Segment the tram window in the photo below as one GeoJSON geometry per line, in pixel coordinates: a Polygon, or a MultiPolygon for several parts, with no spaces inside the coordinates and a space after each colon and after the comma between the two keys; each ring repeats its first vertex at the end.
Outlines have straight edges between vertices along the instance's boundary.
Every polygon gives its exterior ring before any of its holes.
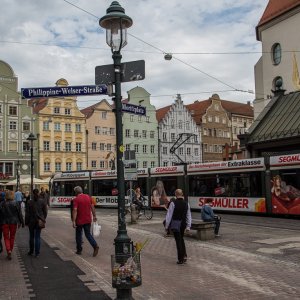
{"type": "Polygon", "coordinates": [[[92,183],[92,195],[95,196],[111,196],[112,194],[112,190],[117,187],[117,180],[115,179],[108,179],[106,180],[93,180],[92,183]]]}

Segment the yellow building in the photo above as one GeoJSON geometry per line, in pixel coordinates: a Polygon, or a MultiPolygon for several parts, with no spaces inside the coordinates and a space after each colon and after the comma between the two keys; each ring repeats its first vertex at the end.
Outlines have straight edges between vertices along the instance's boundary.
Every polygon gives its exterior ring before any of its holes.
{"type": "Polygon", "coordinates": [[[115,116],[114,112],[112,111],[112,107],[105,99],[97,103],[80,111],[86,116],[87,142],[87,153],[88,169],[112,169],[116,167],[115,162],[115,147],[116,143],[115,116]]]}
{"type": "MultiPolygon", "coordinates": [[[[74,171],[87,169],[86,133],[86,128],[85,115],[78,109],[76,97],[58,97],[50,98],[42,98],[34,100],[30,100],[29,103],[33,108],[33,113],[37,115],[38,131],[37,137],[39,169],[40,173],[38,177],[45,178],[52,176],[54,173],[64,171],[74,171]]],[[[68,86],[68,82],[64,79],[59,79],[56,83],[57,86],[68,86]]]]}

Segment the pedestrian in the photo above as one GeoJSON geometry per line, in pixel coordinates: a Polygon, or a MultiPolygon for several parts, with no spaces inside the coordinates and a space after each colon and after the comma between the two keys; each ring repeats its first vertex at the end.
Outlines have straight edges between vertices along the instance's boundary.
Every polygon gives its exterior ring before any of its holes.
{"type": "Polygon", "coordinates": [[[49,191],[47,188],[45,191],[45,200],[49,208],[50,204],[50,196],[49,191]]]}
{"type": "Polygon", "coordinates": [[[75,186],[74,191],[76,196],[73,202],[73,214],[72,218],[73,226],[76,230],[76,247],[77,249],[76,254],[81,255],[82,253],[82,229],[86,237],[89,242],[94,249],[93,253],[93,257],[97,256],[99,250],[99,246],[91,234],[91,230],[92,214],[93,216],[93,222],[97,221],[95,209],[92,199],[89,195],[83,193],[83,189],[79,186],[75,186]]]}
{"type": "Polygon", "coordinates": [[[219,234],[220,222],[221,218],[219,216],[215,215],[211,206],[212,204],[212,198],[207,198],[205,201],[205,203],[202,208],[201,211],[201,217],[204,222],[214,222],[215,224],[214,232],[216,237],[217,237],[221,236],[219,234]]]}
{"type": "MultiPolygon", "coordinates": [[[[1,254],[3,250],[2,239],[2,221],[1,210],[0,213],[0,252],[1,254]]],[[[0,206],[2,201],[3,203],[5,200],[5,192],[3,188],[1,188],[0,191],[0,206]]]]}
{"type": "Polygon", "coordinates": [[[7,253],[7,259],[9,260],[13,259],[11,255],[13,250],[17,228],[21,226],[24,227],[24,221],[20,206],[14,199],[14,195],[13,191],[7,191],[5,195],[6,199],[5,201],[1,201],[0,208],[1,219],[3,234],[4,241],[7,253]]]}
{"type": "Polygon", "coordinates": [[[29,229],[29,250],[28,255],[32,255],[34,254],[37,258],[40,254],[40,239],[42,227],[41,229],[39,220],[45,223],[47,216],[47,205],[44,199],[40,197],[39,190],[34,188],[33,193],[33,199],[29,200],[25,208],[25,223],[29,229]]]}
{"type": "Polygon", "coordinates": [[[23,195],[21,191],[20,192],[20,188],[19,188],[17,189],[16,190],[16,191],[14,195],[14,199],[20,207],[21,207],[21,206],[23,199],[23,195]]]}
{"type": "Polygon", "coordinates": [[[26,207],[28,202],[30,199],[30,195],[29,191],[25,191],[24,195],[25,207],[26,207]]]}
{"type": "Polygon", "coordinates": [[[186,249],[184,239],[184,234],[186,230],[189,231],[191,226],[192,219],[191,218],[191,212],[189,204],[184,200],[183,191],[180,189],[176,189],[175,194],[176,199],[170,203],[166,217],[166,221],[165,228],[167,232],[169,226],[173,234],[176,242],[177,254],[178,259],[177,264],[181,265],[187,262],[187,256],[186,249]]]}

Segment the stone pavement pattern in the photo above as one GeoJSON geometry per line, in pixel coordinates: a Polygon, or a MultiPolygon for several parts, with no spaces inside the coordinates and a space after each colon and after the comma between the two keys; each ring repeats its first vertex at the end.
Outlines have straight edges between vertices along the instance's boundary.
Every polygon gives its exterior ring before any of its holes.
{"type": "MultiPolygon", "coordinates": [[[[222,237],[214,240],[205,242],[187,237],[186,242],[189,259],[187,264],[182,266],[176,265],[176,252],[174,238],[164,238],[161,224],[164,214],[156,211],[152,221],[141,220],[135,225],[128,224],[127,228],[129,237],[134,241],[150,240],[142,252],[142,272],[143,282],[142,286],[132,290],[135,299],[300,299],[300,274],[299,270],[300,246],[300,231],[299,220],[265,219],[259,219],[247,216],[224,216],[221,231],[222,237]]],[[[98,219],[102,226],[99,256],[92,258],[92,249],[86,240],[83,245],[83,256],[74,255],[75,248],[74,231],[70,224],[69,211],[62,209],[50,209],[47,227],[42,236],[48,245],[59,255],[63,267],[65,261],[74,263],[82,272],[78,277],[89,290],[104,291],[110,298],[115,298],[115,290],[111,288],[111,276],[110,255],[114,252],[113,243],[117,230],[117,219],[115,210],[97,210],[98,219]]],[[[6,262],[0,254],[1,263],[6,262]]],[[[5,278],[0,276],[0,285],[5,278]]],[[[23,278],[24,287],[27,284],[23,278]]],[[[27,296],[31,294],[26,290],[27,296]]]]}

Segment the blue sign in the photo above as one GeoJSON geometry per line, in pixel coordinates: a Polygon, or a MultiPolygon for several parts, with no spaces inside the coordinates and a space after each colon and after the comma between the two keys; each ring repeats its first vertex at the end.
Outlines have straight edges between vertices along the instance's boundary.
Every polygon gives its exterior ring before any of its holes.
{"type": "Polygon", "coordinates": [[[146,115],[146,107],[141,106],[132,104],[124,103],[122,103],[122,112],[125,112],[138,115],[146,115]]]}
{"type": "Polygon", "coordinates": [[[84,96],[91,95],[108,94],[108,89],[106,85],[89,85],[85,86],[70,86],[58,87],[54,87],[30,88],[25,88],[21,89],[21,92],[22,98],[32,98],[51,97],[55,97],[78,96],[84,96]]]}

